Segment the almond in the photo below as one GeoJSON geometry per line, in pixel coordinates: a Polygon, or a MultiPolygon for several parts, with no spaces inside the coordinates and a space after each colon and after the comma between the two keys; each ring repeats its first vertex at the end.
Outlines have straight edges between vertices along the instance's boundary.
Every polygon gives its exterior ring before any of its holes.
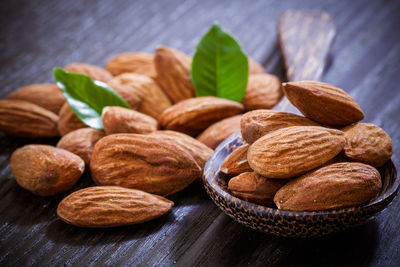
{"type": "Polygon", "coordinates": [[[252,170],[249,165],[248,162],[247,158],[247,154],[249,146],[250,145],[246,144],[236,148],[235,150],[226,157],[221,166],[220,171],[228,175],[238,175],[245,172],[252,172],[252,170]]]}
{"type": "Polygon", "coordinates": [[[158,120],[159,117],[164,110],[171,106],[171,102],[158,85],[150,78],[146,76],[138,74],[128,73],[124,73],[112,79],[109,83],[112,88],[116,85],[121,85],[129,87],[135,90],[140,92],[142,96],[142,102],[140,106],[139,111],[152,117],[158,120]]]}
{"type": "Polygon", "coordinates": [[[284,186],[287,180],[275,179],[270,179],[263,177],[258,174],[254,172],[245,172],[231,179],[228,184],[228,189],[236,196],[250,202],[258,204],[263,205],[269,206],[273,204],[273,199],[276,192],[283,186],[284,186]]]}
{"type": "Polygon", "coordinates": [[[110,88],[114,90],[118,95],[122,97],[125,101],[127,103],[131,106],[132,109],[137,110],[141,107],[141,105],[143,97],[143,93],[140,91],[132,87],[122,85],[114,83],[112,84],[108,84],[110,88]]]}
{"type": "Polygon", "coordinates": [[[344,126],[363,119],[364,117],[364,113],[353,98],[341,89],[329,84],[315,81],[302,81],[298,82],[289,82],[283,84],[283,90],[289,101],[295,106],[307,117],[317,122],[328,125],[337,126],[344,126]]]}
{"type": "Polygon", "coordinates": [[[198,136],[197,139],[198,140],[206,145],[211,148],[214,149],[223,141],[232,134],[240,129],[240,125],[241,115],[235,115],[237,116],[230,117],[217,122],[211,125],[198,136]]]}
{"type": "Polygon", "coordinates": [[[389,160],[393,153],[393,147],[391,138],[382,128],[370,123],[356,123],[342,129],[346,138],[346,144],[344,148],[345,155],[352,160],[362,162],[377,167],[383,166],[385,162],[389,160]]]}
{"type": "Polygon", "coordinates": [[[105,136],[105,133],[102,131],[90,128],[83,128],[72,131],[63,136],[57,144],[57,147],[64,149],[73,153],[83,159],[86,165],[89,165],[93,150],[94,146],[99,140],[105,136]]]}
{"type": "Polygon", "coordinates": [[[249,75],[256,74],[260,74],[265,73],[264,67],[252,58],[248,57],[249,71],[249,75]]]}
{"type": "Polygon", "coordinates": [[[160,117],[159,121],[160,125],[166,129],[185,133],[189,135],[196,135],[214,123],[222,119],[236,115],[243,111],[243,105],[239,103],[224,99],[210,96],[208,97],[198,97],[185,100],[178,103],[165,110],[160,117]]]}
{"type": "Polygon", "coordinates": [[[59,136],[57,125],[59,118],[56,114],[35,104],[29,102],[18,100],[13,100],[0,100],[0,130],[9,135],[32,138],[49,137],[55,137],[59,136]]]}
{"type": "Polygon", "coordinates": [[[250,167],[255,171],[263,176],[270,178],[291,178],[320,166],[334,157],[342,150],[345,144],[345,139],[342,131],[322,127],[312,126],[295,126],[277,130],[265,135],[252,144],[249,148],[247,156],[250,167]]]}
{"type": "Polygon", "coordinates": [[[337,209],[355,206],[365,203],[376,197],[380,191],[382,186],[380,174],[374,167],[365,164],[345,162],[346,163],[337,163],[320,168],[291,181],[280,189],[275,195],[274,200],[279,209],[298,211],[315,211],[322,210],[337,209]]]}
{"type": "Polygon", "coordinates": [[[153,60],[155,59],[153,54],[138,52],[133,53],[122,53],[115,56],[107,62],[106,66],[106,70],[110,72],[112,75],[116,76],[125,73],[134,73],[149,76],[147,77],[153,78],[156,76],[154,64],[153,60]]]}
{"type": "Polygon", "coordinates": [[[142,190],[151,193],[166,196],[182,190],[202,175],[201,169],[190,154],[179,146],[177,142],[165,137],[157,135],[123,134],[114,134],[102,138],[95,146],[90,165],[93,180],[100,185],[115,185],[142,190]]]}
{"type": "Polygon", "coordinates": [[[104,107],[102,114],[102,120],[104,127],[104,129],[107,135],[118,133],[132,133],[145,134],[153,132],[157,130],[158,126],[158,122],[153,118],[137,111],[121,107],[114,106],[112,107],[104,107]]]}
{"type": "Polygon", "coordinates": [[[171,210],[174,203],[171,201],[159,196],[150,194],[139,190],[123,188],[116,186],[96,186],[79,190],[74,192],[62,200],[58,206],[57,211],[57,215],[64,221],[69,224],[82,227],[112,227],[135,224],[145,222],[157,218],[171,210]]]}
{"type": "Polygon", "coordinates": [[[78,129],[87,127],[75,114],[67,102],[62,106],[62,107],[59,114],[58,129],[59,132],[61,136],[63,136],[70,132],[71,132],[78,129]]]}
{"type": "Polygon", "coordinates": [[[191,58],[185,54],[177,50],[163,46],[158,46],[156,50],[154,61],[156,72],[157,73],[156,80],[173,104],[195,96],[194,89],[191,79],[190,71],[191,67],[191,58]]]}
{"type": "Polygon", "coordinates": [[[65,66],[64,69],[65,70],[69,72],[77,73],[86,75],[90,78],[94,80],[97,80],[106,83],[112,79],[113,77],[109,72],[104,69],[94,65],[92,65],[85,63],[72,63],[70,64],[65,66]]]}
{"type": "Polygon", "coordinates": [[[241,120],[241,132],[244,139],[250,144],[254,143],[258,139],[266,134],[279,129],[294,126],[318,126],[318,124],[304,117],[290,113],[274,111],[275,110],[257,110],[245,113],[241,120]]]}
{"type": "Polygon", "coordinates": [[[50,196],[69,190],[78,180],[84,171],[84,161],[76,155],[63,149],[57,148],[47,145],[27,145],[18,149],[12,154],[10,162],[10,167],[16,181],[19,185],[37,195],[44,196],[50,196]]]}
{"type": "Polygon", "coordinates": [[[242,100],[243,105],[247,111],[259,109],[269,109],[276,105],[279,102],[283,95],[283,92],[281,88],[281,83],[279,79],[274,75],[264,73],[262,74],[254,74],[249,76],[248,84],[246,90],[245,94],[242,100]]]}
{"type": "Polygon", "coordinates": [[[22,87],[6,96],[6,99],[21,100],[29,102],[37,105],[43,108],[51,111],[57,115],[62,106],[65,102],[65,99],[59,88],[54,84],[33,84],[26,86],[22,87]]]}

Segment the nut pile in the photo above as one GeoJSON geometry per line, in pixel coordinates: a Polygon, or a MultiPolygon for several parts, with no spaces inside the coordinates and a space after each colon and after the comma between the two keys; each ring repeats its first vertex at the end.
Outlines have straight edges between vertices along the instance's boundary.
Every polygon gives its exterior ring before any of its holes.
{"type": "Polygon", "coordinates": [[[254,110],[243,115],[240,122],[242,135],[248,144],[239,147],[226,158],[221,167],[221,172],[231,177],[228,184],[228,188],[232,194],[247,201],[268,206],[275,206],[282,210],[301,211],[313,211],[335,209],[356,206],[374,199],[380,192],[382,185],[380,174],[375,168],[384,165],[390,158],[393,153],[392,140],[384,130],[372,123],[357,123],[365,117],[363,112],[354,99],[341,89],[325,83],[309,81],[283,83],[283,91],[289,101],[303,113],[305,117],[293,114],[264,109],[254,110]]]}
{"type": "Polygon", "coordinates": [[[268,109],[275,105],[283,95],[281,83],[277,77],[265,73],[262,66],[249,58],[250,77],[246,93],[241,103],[215,97],[196,97],[190,76],[191,58],[177,50],[160,45],[154,55],[139,52],[119,54],[107,62],[105,69],[84,63],[73,63],[64,67],[66,71],[84,74],[95,80],[105,82],[133,108],[111,107],[103,108],[102,119],[104,131],[88,128],[75,114],[55,84],[36,84],[23,87],[11,93],[0,101],[0,130],[9,135],[30,138],[54,138],[61,137],[56,146],[33,144],[18,149],[12,154],[10,166],[16,182],[22,187],[39,196],[49,196],[69,191],[85,171],[89,171],[97,186],[75,191],[60,202],[57,212],[60,218],[70,224],[86,227],[108,227],[139,223],[153,219],[169,211],[174,204],[165,197],[182,190],[196,180],[201,179],[204,165],[217,145],[232,133],[240,129],[240,121],[243,112],[259,108],[268,109]]]}

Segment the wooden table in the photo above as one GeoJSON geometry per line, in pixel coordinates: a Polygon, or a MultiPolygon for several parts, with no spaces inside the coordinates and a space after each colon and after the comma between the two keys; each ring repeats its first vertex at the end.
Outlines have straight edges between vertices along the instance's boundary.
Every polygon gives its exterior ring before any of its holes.
{"type": "MultiPolygon", "coordinates": [[[[331,13],[338,26],[338,34],[333,47],[331,60],[323,80],[343,88],[356,99],[366,114],[365,121],[374,123],[384,128],[393,138],[395,153],[392,159],[399,169],[400,110],[400,1],[322,1],[318,0],[306,1],[192,1],[28,1],[7,0],[0,3],[1,16],[0,57],[1,97],[23,85],[52,81],[51,68],[78,61],[103,66],[112,55],[127,51],[141,51],[152,52],[158,44],[164,44],[192,54],[199,39],[215,20],[237,37],[246,52],[264,65],[268,71],[285,79],[281,53],[277,42],[276,23],[280,14],[287,9],[319,9],[331,13]]],[[[56,217],[57,203],[67,194],[47,198],[37,197],[19,187],[12,177],[8,163],[11,154],[16,148],[28,143],[43,142],[54,144],[57,140],[38,140],[32,141],[10,137],[0,134],[0,265],[20,266],[25,265],[53,266],[58,265],[163,265],[251,266],[292,265],[343,265],[400,266],[400,197],[398,196],[388,208],[367,224],[347,232],[317,239],[286,239],[274,237],[243,227],[221,212],[208,197],[201,185],[194,185],[170,198],[176,203],[171,213],[149,223],[112,229],[82,229],[67,225],[56,217]]],[[[92,184],[87,173],[73,190],[92,184]]]]}

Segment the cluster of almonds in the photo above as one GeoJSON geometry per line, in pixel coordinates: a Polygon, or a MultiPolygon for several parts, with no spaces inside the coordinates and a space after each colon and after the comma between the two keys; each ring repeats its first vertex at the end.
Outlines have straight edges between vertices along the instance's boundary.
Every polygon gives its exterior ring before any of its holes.
{"type": "Polygon", "coordinates": [[[335,209],[355,206],[368,202],[378,195],[382,186],[380,174],[375,168],[384,165],[390,158],[393,153],[392,140],[384,130],[372,123],[356,123],[364,118],[364,114],[353,98],[339,88],[325,83],[309,81],[283,83],[283,91],[288,99],[305,117],[294,114],[269,110],[256,110],[246,113],[241,120],[241,133],[247,144],[239,147],[226,158],[221,167],[221,172],[233,178],[229,179],[228,188],[233,194],[250,202],[268,206],[276,205],[279,209],[297,211],[311,211],[335,209]]]}
{"type": "Polygon", "coordinates": [[[217,145],[232,133],[240,129],[241,113],[247,110],[272,108],[283,96],[280,80],[272,75],[265,73],[261,65],[249,58],[250,77],[246,93],[241,103],[215,97],[196,97],[190,76],[191,58],[180,51],[161,46],[156,49],[155,55],[143,53],[127,53],[117,55],[108,62],[105,69],[84,63],[73,63],[63,68],[70,72],[85,74],[94,80],[105,82],[133,108],[109,107],[103,108],[102,119],[104,131],[89,128],[78,119],[55,84],[39,84],[27,86],[19,89],[0,101],[0,130],[10,135],[30,138],[61,137],[56,147],[36,144],[28,145],[18,149],[11,156],[10,167],[15,179],[20,186],[39,196],[50,196],[70,190],[86,169],[90,169],[91,176],[98,186],[78,190],[67,197],[59,204],[57,214],[67,223],[87,227],[106,227],[138,223],[158,217],[171,209],[173,203],[164,197],[180,191],[197,179],[201,179],[203,167],[217,145]]]}

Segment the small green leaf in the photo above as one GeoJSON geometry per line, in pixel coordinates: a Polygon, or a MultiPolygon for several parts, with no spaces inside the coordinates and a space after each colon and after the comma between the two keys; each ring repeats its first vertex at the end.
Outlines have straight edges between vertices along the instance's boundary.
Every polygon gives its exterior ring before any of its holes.
{"type": "Polygon", "coordinates": [[[129,108],[131,107],[116,93],[105,83],[98,81],[94,81],[87,76],[82,74],[73,73],[69,73],[60,68],[55,67],[53,70],[54,77],[58,87],[60,88],[71,108],[77,116],[82,122],[90,127],[97,129],[103,129],[103,126],[101,116],[103,108],[107,106],[119,106],[129,108]]]}
{"type": "Polygon", "coordinates": [[[198,44],[197,49],[192,61],[191,72],[192,81],[195,88],[196,96],[216,96],[240,102],[244,95],[246,89],[248,78],[248,61],[247,57],[236,40],[221,28],[218,24],[214,24],[206,34],[202,38],[198,44]]]}

